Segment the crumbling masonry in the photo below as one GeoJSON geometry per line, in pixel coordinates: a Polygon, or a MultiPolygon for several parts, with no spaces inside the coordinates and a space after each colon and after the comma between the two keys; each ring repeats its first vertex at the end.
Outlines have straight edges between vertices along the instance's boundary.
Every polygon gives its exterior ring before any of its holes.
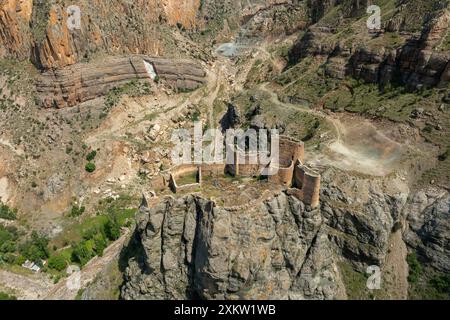
{"type": "Polygon", "coordinates": [[[259,160],[257,154],[244,154],[245,161],[240,163],[238,151],[235,151],[234,158],[234,164],[212,164],[204,163],[199,165],[191,164],[177,166],[171,169],[168,183],[171,190],[175,193],[180,191],[202,186],[202,175],[215,175],[215,176],[227,174],[234,176],[255,177],[265,176],[269,181],[286,187],[288,193],[295,196],[300,200],[314,208],[319,205],[320,195],[320,185],[321,179],[320,175],[304,165],[304,143],[292,139],[288,137],[280,137],[280,157],[278,166],[262,164],[257,161],[250,163],[250,157],[254,157],[259,160]],[[187,175],[196,175],[196,182],[191,184],[179,185],[176,180],[187,175]],[[277,169],[273,175],[265,175],[265,172],[271,172],[267,169],[277,169]]]}

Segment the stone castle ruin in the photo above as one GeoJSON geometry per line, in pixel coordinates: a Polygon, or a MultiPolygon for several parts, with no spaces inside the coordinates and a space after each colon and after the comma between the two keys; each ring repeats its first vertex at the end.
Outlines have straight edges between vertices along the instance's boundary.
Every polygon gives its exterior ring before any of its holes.
{"type": "Polygon", "coordinates": [[[286,188],[288,193],[295,196],[306,204],[314,208],[319,205],[320,195],[320,185],[321,179],[320,175],[304,165],[304,143],[295,140],[288,137],[280,137],[280,151],[278,164],[274,165],[273,163],[265,164],[258,161],[259,157],[255,154],[247,153],[234,147],[234,164],[205,163],[197,164],[184,164],[173,167],[169,171],[168,187],[175,193],[187,190],[191,190],[202,186],[203,177],[208,176],[218,176],[229,175],[235,177],[250,177],[266,179],[270,182],[286,188]],[[250,161],[253,156],[254,161],[250,161]]]}

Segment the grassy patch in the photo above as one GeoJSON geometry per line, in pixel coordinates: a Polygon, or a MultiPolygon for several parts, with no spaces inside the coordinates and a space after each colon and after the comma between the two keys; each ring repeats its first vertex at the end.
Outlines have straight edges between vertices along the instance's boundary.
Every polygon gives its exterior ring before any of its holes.
{"type": "Polygon", "coordinates": [[[116,87],[110,90],[107,94],[105,98],[105,103],[101,117],[105,117],[113,107],[117,106],[120,102],[123,96],[127,95],[131,97],[137,97],[147,95],[151,93],[150,84],[146,81],[139,81],[137,78],[127,83],[122,86],[116,87]]]}
{"type": "Polygon", "coordinates": [[[365,300],[370,298],[370,292],[367,286],[367,276],[363,273],[356,270],[354,268],[350,263],[346,262],[342,262],[338,265],[341,272],[346,290],[347,295],[350,300],[365,300]]]}
{"type": "Polygon", "coordinates": [[[421,263],[414,252],[407,255],[407,260],[409,267],[409,271],[408,280],[410,285],[409,290],[409,295],[410,299],[429,300],[443,300],[450,299],[450,276],[447,274],[441,273],[430,267],[421,263]]]}
{"type": "Polygon", "coordinates": [[[194,184],[198,182],[197,176],[198,176],[197,172],[193,172],[181,176],[176,179],[177,184],[180,186],[192,184],[194,184]]]}
{"type": "Polygon", "coordinates": [[[137,207],[132,206],[133,203],[139,203],[139,200],[123,195],[118,200],[108,199],[103,199],[93,211],[98,213],[94,216],[89,216],[87,212],[81,221],[72,221],[66,226],[61,234],[51,240],[50,245],[51,247],[56,246],[57,248],[61,248],[65,247],[71,243],[81,241],[84,235],[92,229],[101,229],[107,223],[109,215],[116,215],[120,225],[125,225],[134,217],[137,210],[137,207]]]}
{"type": "Polygon", "coordinates": [[[421,265],[417,259],[416,253],[412,253],[407,255],[407,261],[409,268],[408,282],[413,283],[419,282],[418,281],[422,273],[422,267],[421,265]]]}
{"type": "Polygon", "coordinates": [[[0,292],[0,301],[9,300],[17,300],[17,298],[13,295],[8,294],[3,292],[0,292]]]}
{"type": "Polygon", "coordinates": [[[11,220],[15,220],[17,217],[17,211],[16,209],[12,209],[8,206],[0,202],[0,218],[2,219],[11,220]]]}
{"type": "Polygon", "coordinates": [[[415,283],[410,283],[409,294],[409,298],[415,300],[446,300],[450,299],[450,279],[448,274],[444,274],[436,271],[429,267],[423,266],[423,272],[420,276],[415,283]]]}

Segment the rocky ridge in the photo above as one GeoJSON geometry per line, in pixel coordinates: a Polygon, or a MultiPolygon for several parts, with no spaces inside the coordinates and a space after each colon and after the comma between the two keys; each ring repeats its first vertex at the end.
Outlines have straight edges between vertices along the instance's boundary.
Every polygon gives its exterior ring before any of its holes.
{"type": "MultiPolygon", "coordinates": [[[[350,179],[351,184],[345,187],[339,182],[350,177],[338,177],[339,173],[329,170],[324,174],[325,184],[322,190],[320,208],[312,210],[295,198],[284,193],[274,194],[256,206],[237,208],[224,208],[200,196],[191,195],[176,199],[169,197],[149,207],[144,200],[135,234],[135,246],[141,250],[137,256],[129,261],[122,290],[122,299],[189,299],[193,298],[212,299],[343,299],[352,295],[351,289],[344,278],[342,264],[349,263],[363,272],[371,265],[380,266],[382,271],[389,258],[392,236],[399,230],[404,230],[405,241],[414,247],[422,245],[429,258],[437,264],[448,268],[448,262],[439,248],[446,241],[445,236],[431,230],[427,225],[446,223],[441,218],[448,214],[448,191],[439,190],[440,201],[430,210],[422,201],[420,206],[415,205],[422,195],[411,194],[407,186],[397,179],[387,187],[383,178],[369,184],[364,178],[350,179]],[[426,245],[416,243],[426,237],[437,239],[426,245]],[[431,218],[423,220],[416,217],[424,214],[431,218]],[[415,220],[410,229],[405,226],[415,220]],[[410,212],[412,206],[418,209],[410,212]],[[426,235],[422,230],[430,230],[426,235]]],[[[387,283],[382,286],[387,296],[393,294],[396,285],[387,283]]],[[[405,260],[397,268],[407,268],[405,260]]],[[[406,284],[406,278],[398,280],[406,284]]],[[[400,296],[406,298],[405,293],[400,296]]]]}
{"type": "MultiPolygon", "coordinates": [[[[382,86],[392,83],[403,83],[411,90],[417,90],[423,87],[445,87],[450,79],[450,51],[442,49],[442,42],[448,35],[450,23],[450,10],[447,4],[443,4],[441,9],[436,9],[431,18],[419,32],[419,34],[407,31],[403,31],[398,22],[399,13],[407,10],[402,6],[398,6],[393,17],[384,22],[384,28],[371,34],[367,30],[361,27],[364,32],[353,36],[352,41],[342,36],[343,30],[332,23],[319,20],[331,10],[332,5],[324,7],[315,14],[319,22],[310,26],[305,34],[300,37],[290,52],[291,63],[296,63],[307,57],[316,56],[323,56],[326,60],[324,65],[325,73],[332,78],[343,79],[347,76],[362,80],[368,83],[376,83],[382,86]],[[361,37],[361,41],[354,40],[361,37]]],[[[352,1],[348,1],[341,5],[342,16],[334,20],[344,22],[346,17],[350,17],[355,12],[359,12],[355,6],[353,10],[346,7],[345,3],[353,3],[352,1]]],[[[366,8],[362,2],[359,8],[366,8]]]]}
{"type": "Polygon", "coordinates": [[[138,243],[142,248],[141,260],[132,260],[126,272],[126,282],[122,289],[122,299],[181,299],[192,298],[215,299],[268,299],[281,298],[285,299],[316,298],[330,298],[343,294],[335,259],[332,254],[332,245],[323,231],[323,221],[319,210],[309,210],[296,198],[283,193],[276,196],[253,209],[233,211],[215,206],[213,202],[194,195],[179,199],[168,198],[153,208],[142,207],[136,232],[138,243]],[[334,282],[327,281],[330,277],[334,282]]]}
{"type": "Polygon", "coordinates": [[[37,91],[41,95],[44,106],[61,108],[74,106],[83,102],[102,96],[115,87],[119,87],[130,81],[136,80],[153,81],[148,73],[144,64],[144,61],[152,66],[157,75],[156,81],[161,80],[176,90],[192,90],[197,88],[205,82],[205,72],[201,66],[193,61],[168,59],[145,56],[134,55],[128,57],[110,58],[100,63],[78,64],[61,69],[50,71],[43,73],[37,87],[37,91]]]}
{"type": "Polygon", "coordinates": [[[193,27],[196,23],[196,15],[200,4],[200,0],[186,0],[182,1],[166,0],[157,2],[141,0],[131,2],[116,0],[107,2],[98,0],[92,1],[81,0],[75,3],[67,1],[41,0],[1,0],[0,6],[0,57],[16,58],[22,60],[30,58],[39,69],[60,68],[90,59],[95,56],[103,54],[138,54],[163,55],[166,41],[173,42],[172,36],[163,29],[179,24],[187,28],[193,27]],[[81,11],[81,29],[69,29],[67,23],[68,17],[67,8],[71,5],[77,5],[81,11]]]}

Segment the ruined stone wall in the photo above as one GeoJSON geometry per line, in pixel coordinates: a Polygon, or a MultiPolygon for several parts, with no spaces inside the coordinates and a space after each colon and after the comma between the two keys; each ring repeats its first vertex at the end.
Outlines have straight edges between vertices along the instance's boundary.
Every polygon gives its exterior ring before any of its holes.
{"type": "Polygon", "coordinates": [[[294,169],[298,161],[303,162],[304,160],[304,143],[293,139],[289,137],[284,136],[280,138],[280,157],[279,162],[278,171],[274,176],[269,176],[269,180],[276,183],[289,187],[292,186],[294,177],[294,169]]]}
{"type": "Polygon", "coordinates": [[[236,165],[237,165],[239,169],[239,175],[252,177],[256,177],[261,175],[261,173],[265,166],[259,163],[259,154],[257,153],[253,153],[251,154],[246,154],[242,157],[237,159],[237,161],[236,165]]]}
{"type": "Polygon", "coordinates": [[[197,186],[201,186],[202,176],[202,172],[201,167],[193,164],[184,164],[186,165],[175,166],[171,171],[169,182],[169,186],[174,193],[197,186]],[[177,179],[184,175],[192,174],[193,173],[197,173],[197,183],[190,184],[184,185],[180,185],[177,183],[177,179]]]}
{"type": "Polygon", "coordinates": [[[289,167],[292,160],[295,163],[299,159],[303,164],[304,160],[304,143],[293,139],[288,137],[282,136],[284,137],[280,137],[280,167],[289,167]]]}
{"type": "Polygon", "coordinates": [[[292,184],[294,172],[294,167],[295,163],[291,160],[290,165],[286,167],[282,167],[278,168],[278,172],[274,175],[269,176],[269,181],[273,182],[274,183],[280,184],[284,186],[290,187],[292,184]]]}
{"type": "Polygon", "coordinates": [[[203,176],[220,175],[224,175],[226,172],[226,165],[224,164],[202,164],[201,166],[202,174],[203,176]]]}
{"type": "MultiPolygon", "coordinates": [[[[304,144],[288,138],[284,137],[280,139],[280,164],[275,165],[271,165],[272,169],[277,169],[276,173],[267,177],[270,182],[289,188],[294,187],[288,190],[291,194],[314,208],[319,205],[320,187],[320,183],[321,179],[320,175],[307,168],[301,161],[304,157],[304,144]]],[[[240,159],[238,150],[234,154],[235,164],[209,164],[205,163],[199,166],[193,164],[177,166],[170,170],[170,186],[173,192],[201,185],[203,175],[217,175],[230,174],[234,176],[242,176],[259,177],[267,166],[259,163],[259,153],[245,154],[244,159],[240,159]],[[176,181],[179,176],[191,174],[198,171],[198,183],[183,186],[179,186],[176,181]]]]}
{"type": "Polygon", "coordinates": [[[252,177],[256,177],[260,176],[262,171],[264,168],[265,167],[259,164],[249,164],[245,163],[247,164],[239,164],[239,175],[244,176],[252,177]]]}
{"type": "Polygon", "coordinates": [[[156,191],[160,191],[165,190],[168,186],[168,181],[169,181],[164,175],[160,175],[160,176],[155,177],[151,180],[150,185],[152,189],[156,191]]]}
{"type": "Polygon", "coordinates": [[[290,193],[296,196],[301,200],[307,204],[311,205],[312,207],[316,207],[319,205],[320,195],[320,185],[321,179],[320,175],[312,171],[308,168],[298,161],[296,164],[294,169],[293,184],[292,184],[294,188],[290,190],[290,193]]]}

